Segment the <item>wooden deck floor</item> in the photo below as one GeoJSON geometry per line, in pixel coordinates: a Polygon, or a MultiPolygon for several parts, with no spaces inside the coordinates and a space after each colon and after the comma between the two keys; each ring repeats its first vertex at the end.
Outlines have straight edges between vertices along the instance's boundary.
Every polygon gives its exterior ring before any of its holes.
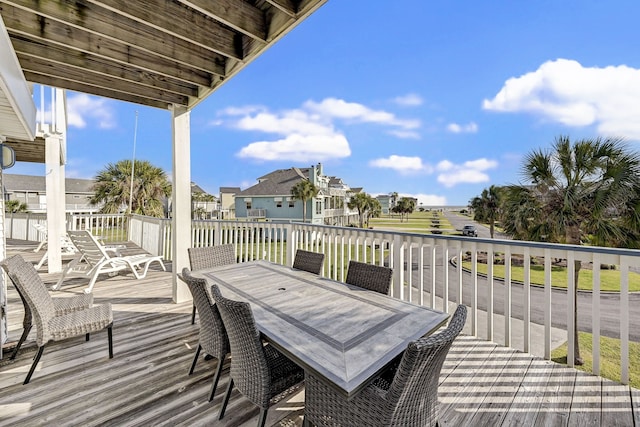
{"type": "MultiPolygon", "coordinates": [[[[106,333],[96,333],[88,343],[82,337],[48,345],[30,384],[22,385],[34,354],[33,332],[15,361],[0,360],[0,425],[77,425],[88,426],[189,425],[252,426],[256,424],[258,411],[237,394],[233,394],[224,420],[218,423],[217,416],[228,379],[228,366],[224,370],[214,401],[206,402],[216,361],[200,360],[193,376],[187,374],[197,342],[198,326],[190,324],[191,304],[172,304],[170,274],[155,270],[142,280],[136,280],[130,275],[122,275],[98,281],[94,289],[95,303],[111,302],[114,312],[114,359],[108,359],[106,333]]],[[[439,392],[441,426],[476,425],[567,426],[571,425],[640,426],[640,391],[471,337],[461,336],[452,347],[442,372],[439,392]]],[[[304,409],[304,387],[285,396],[271,409],[267,426],[301,426],[304,409]]],[[[22,305],[11,285],[8,294],[10,339],[15,340],[21,335],[22,305]]],[[[56,294],[62,296],[82,292],[87,279],[73,278],[72,284],[56,294]]],[[[45,281],[53,285],[57,275],[42,274],[45,281]]],[[[19,249],[28,257],[35,258],[26,248],[19,249]]]]}

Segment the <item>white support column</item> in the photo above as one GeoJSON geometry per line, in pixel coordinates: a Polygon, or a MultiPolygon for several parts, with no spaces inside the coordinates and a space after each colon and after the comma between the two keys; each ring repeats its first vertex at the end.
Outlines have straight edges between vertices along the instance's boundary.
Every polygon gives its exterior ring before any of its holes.
{"type": "Polygon", "coordinates": [[[173,279],[173,302],[179,303],[191,300],[191,296],[185,283],[178,279],[177,275],[185,267],[189,267],[187,250],[191,244],[191,191],[190,168],[190,111],[183,107],[173,105],[172,112],[172,125],[173,177],[172,200],[172,247],[173,259],[172,263],[173,279]]]}
{"type": "Polygon", "coordinates": [[[47,236],[48,240],[47,249],[48,253],[47,258],[48,273],[62,272],[61,243],[60,245],[61,238],[66,232],[64,225],[65,217],[65,191],[63,166],[61,163],[61,152],[62,134],[55,133],[50,129],[45,134],[45,176],[47,215],[47,236]]]}

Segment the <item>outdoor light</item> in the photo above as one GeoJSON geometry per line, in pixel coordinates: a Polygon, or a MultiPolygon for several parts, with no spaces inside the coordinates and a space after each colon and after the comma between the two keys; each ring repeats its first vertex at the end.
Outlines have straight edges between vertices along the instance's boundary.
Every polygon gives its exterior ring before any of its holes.
{"type": "Polygon", "coordinates": [[[15,163],[15,151],[10,147],[5,144],[0,144],[0,164],[2,169],[7,169],[12,167],[15,163]]]}

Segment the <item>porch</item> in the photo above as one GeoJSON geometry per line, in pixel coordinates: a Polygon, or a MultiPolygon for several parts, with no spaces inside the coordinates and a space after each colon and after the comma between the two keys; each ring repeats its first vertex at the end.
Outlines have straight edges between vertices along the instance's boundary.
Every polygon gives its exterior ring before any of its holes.
{"type": "MultiPolygon", "coordinates": [[[[107,359],[106,333],[95,334],[89,343],[79,338],[52,344],[48,347],[30,384],[21,385],[35,350],[31,335],[15,361],[0,359],[0,425],[211,425],[216,419],[228,378],[228,367],[224,372],[214,401],[206,402],[216,361],[200,361],[192,377],[187,373],[197,342],[198,325],[190,325],[191,303],[173,304],[172,299],[171,273],[154,270],[143,280],[135,280],[129,275],[121,275],[99,281],[94,289],[95,303],[112,302],[114,314],[114,359],[107,359]]],[[[593,375],[589,375],[519,351],[469,336],[471,330],[468,324],[463,335],[454,343],[442,371],[439,399],[441,425],[640,425],[640,391],[593,375]]],[[[304,387],[280,400],[271,411],[267,426],[300,426],[304,412],[304,387]]],[[[259,412],[234,392],[222,426],[254,426],[259,412]]],[[[22,303],[11,285],[8,294],[10,341],[16,341],[21,332],[22,303]]],[[[9,242],[8,254],[19,253],[34,262],[33,244],[9,242]]],[[[62,296],[82,292],[87,280],[76,275],[58,294],[62,296]]],[[[58,274],[42,274],[46,283],[55,284],[58,274]]]]}

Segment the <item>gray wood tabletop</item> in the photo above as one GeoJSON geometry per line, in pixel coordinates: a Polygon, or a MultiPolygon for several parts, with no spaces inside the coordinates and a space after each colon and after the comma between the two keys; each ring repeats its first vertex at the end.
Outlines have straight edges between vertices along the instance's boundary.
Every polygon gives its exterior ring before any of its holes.
{"type": "Polygon", "coordinates": [[[352,397],[392,360],[404,350],[409,342],[434,331],[443,325],[448,318],[448,314],[389,297],[384,295],[265,261],[253,261],[193,272],[195,276],[202,277],[217,284],[225,297],[250,302],[258,328],[267,340],[305,370],[309,370],[348,397],[352,397]]]}

